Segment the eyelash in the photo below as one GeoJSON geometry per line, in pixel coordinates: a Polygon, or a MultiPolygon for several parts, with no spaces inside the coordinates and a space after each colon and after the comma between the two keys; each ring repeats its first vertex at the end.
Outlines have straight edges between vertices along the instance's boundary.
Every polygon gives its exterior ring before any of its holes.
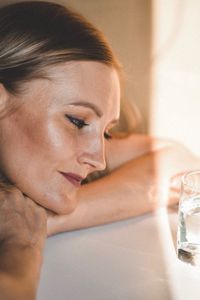
{"type": "Polygon", "coordinates": [[[86,123],[85,122],[85,121],[81,119],[76,118],[68,115],[66,115],[67,119],[74,125],[79,129],[82,129],[84,127],[90,125],[86,123]]]}
{"type": "MultiPolygon", "coordinates": [[[[85,121],[81,119],[77,118],[67,115],[66,114],[66,118],[75,126],[79,129],[81,129],[86,126],[90,126],[89,125],[88,123],[85,123],[85,121]]],[[[104,137],[107,141],[108,140],[112,139],[112,136],[106,132],[104,133],[104,137]]]]}
{"type": "Polygon", "coordinates": [[[107,140],[111,140],[112,138],[112,136],[106,132],[104,132],[104,138],[107,140]]]}

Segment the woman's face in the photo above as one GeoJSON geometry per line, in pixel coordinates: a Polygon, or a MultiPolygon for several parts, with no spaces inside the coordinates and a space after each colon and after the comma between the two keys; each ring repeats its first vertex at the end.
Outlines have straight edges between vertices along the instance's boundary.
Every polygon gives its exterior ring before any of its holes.
{"type": "Polygon", "coordinates": [[[21,104],[15,112],[0,120],[0,169],[5,176],[18,187],[21,191],[41,205],[57,213],[69,213],[76,207],[76,195],[82,181],[90,172],[105,169],[105,156],[104,149],[108,131],[119,117],[120,103],[120,90],[117,72],[113,69],[101,63],[81,61],[63,64],[50,68],[48,73],[49,79],[36,79],[24,84],[23,93],[19,96],[11,95],[1,87],[0,94],[0,101],[5,103],[10,101],[21,104]]]}

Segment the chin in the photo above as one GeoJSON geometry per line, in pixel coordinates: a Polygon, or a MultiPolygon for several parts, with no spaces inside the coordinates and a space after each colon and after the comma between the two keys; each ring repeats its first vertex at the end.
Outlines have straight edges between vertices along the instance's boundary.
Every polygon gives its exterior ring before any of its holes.
{"type": "Polygon", "coordinates": [[[52,211],[56,213],[57,214],[69,214],[73,212],[76,208],[76,205],[61,205],[61,206],[53,208],[52,211]]]}
{"type": "Polygon", "coordinates": [[[75,190],[67,192],[66,190],[62,192],[60,192],[57,190],[52,189],[48,190],[47,189],[45,190],[33,188],[28,190],[27,187],[25,191],[20,185],[18,188],[23,191],[26,195],[38,204],[46,209],[47,209],[57,214],[69,214],[73,212],[77,206],[78,199],[77,194],[77,190],[75,190]]]}
{"type": "Polygon", "coordinates": [[[51,203],[47,203],[47,205],[41,205],[48,209],[52,211],[57,214],[69,214],[73,212],[76,209],[77,205],[77,198],[73,196],[73,198],[59,197],[59,199],[51,199],[51,203]]]}

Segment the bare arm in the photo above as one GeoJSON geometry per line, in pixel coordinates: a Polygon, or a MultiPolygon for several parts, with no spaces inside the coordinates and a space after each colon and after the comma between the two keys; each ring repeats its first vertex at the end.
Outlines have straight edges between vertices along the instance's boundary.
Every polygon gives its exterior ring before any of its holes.
{"type": "Polygon", "coordinates": [[[44,209],[40,207],[31,200],[23,195],[20,191],[13,187],[10,192],[0,191],[0,300],[13,300],[17,299],[24,300],[31,300],[35,299],[37,286],[39,278],[41,264],[42,262],[42,251],[46,235],[46,213],[44,209]]]}
{"type": "Polygon", "coordinates": [[[142,134],[129,134],[128,136],[120,138],[114,138],[106,142],[106,156],[107,166],[110,172],[122,165],[131,160],[138,158],[147,154],[152,153],[167,147],[174,147],[175,143],[173,141],[159,138],[160,139],[156,138],[142,134]]]}
{"type": "Polygon", "coordinates": [[[85,185],[80,189],[78,206],[74,212],[70,215],[56,216],[48,219],[48,233],[53,234],[58,232],[71,230],[103,224],[124,219],[146,213],[154,210],[161,206],[174,204],[177,199],[171,198],[169,203],[166,202],[169,200],[168,195],[171,177],[178,173],[181,173],[193,168],[197,168],[200,163],[198,159],[193,156],[190,152],[180,145],[166,142],[157,143],[158,147],[153,149],[146,149],[150,142],[146,141],[142,150],[143,154],[139,155],[139,147],[137,156],[131,159],[131,154],[129,150],[129,157],[127,154],[125,163],[123,151],[118,161],[119,167],[117,165],[117,159],[113,156],[109,166],[112,172],[106,176],[98,180],[85,185]]]}

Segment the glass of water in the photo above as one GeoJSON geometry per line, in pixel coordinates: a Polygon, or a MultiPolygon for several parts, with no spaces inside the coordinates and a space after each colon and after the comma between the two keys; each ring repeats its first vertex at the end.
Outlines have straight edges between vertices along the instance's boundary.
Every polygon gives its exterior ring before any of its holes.
{"type": "Polygon", "coordinates": [[[181,188],[181,193],[179,205],[178,222],[177,245],[178,258],[194,265],[200,265],[200,170],[197,171],[192,171],[187,173],[182,177],[181,188]]]}

